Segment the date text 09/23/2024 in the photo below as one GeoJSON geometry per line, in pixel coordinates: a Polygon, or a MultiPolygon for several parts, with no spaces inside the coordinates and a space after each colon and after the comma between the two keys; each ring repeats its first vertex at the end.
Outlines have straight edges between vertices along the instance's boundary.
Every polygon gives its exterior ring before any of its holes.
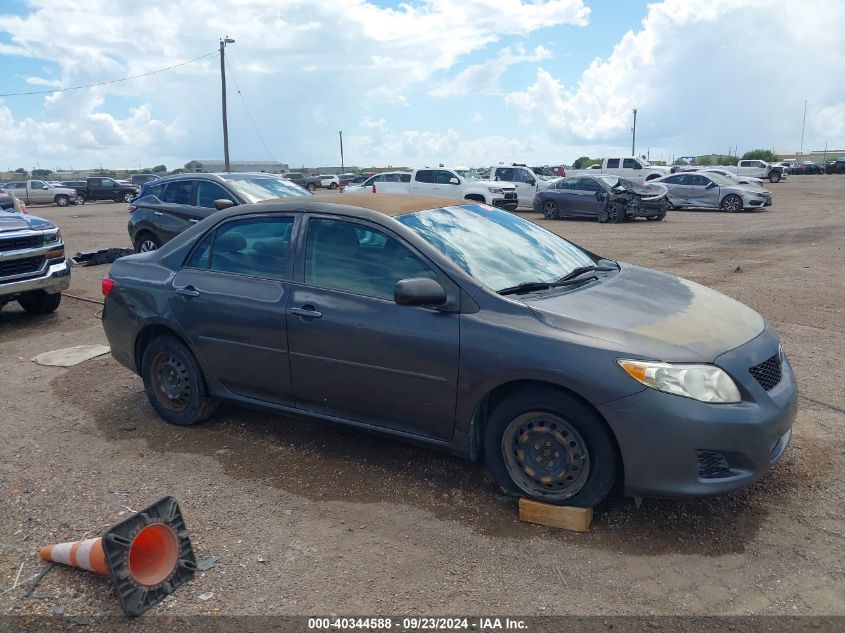
{"type": "Polygon", "coordinates": [[[408,616],[400,618],[378,617],[342,617],[317,617],[308,619],[308,630],[358,630],[381,631],[397,630],[402,631],[425,630],[471,630],[476,631],[513,630],[525,630],[527,625],[524,620],[518,619],[494,617],[415,617],[408,616]]]}

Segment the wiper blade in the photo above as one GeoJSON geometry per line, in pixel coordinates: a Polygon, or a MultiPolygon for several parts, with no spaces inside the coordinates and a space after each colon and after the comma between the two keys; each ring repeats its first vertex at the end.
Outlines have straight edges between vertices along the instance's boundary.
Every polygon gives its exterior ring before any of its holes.
{"type": "Polygon", "coordinates": [[[546,289],[558,285],[558,282],[524,282],[517,285],[505,288],[497,291],[498,294],[503,295],[517,294],[521,292],[528,292],[546,289]]]}
{"type": "Polygon", "coordinates": [[[614,267],[591,265],[589,266],[583,266],[575,268],[570,272],[559,279],[558,279],[556,283],[560,283],[572,280],[588,272],[608,272],[618,270],[614,267]]]}

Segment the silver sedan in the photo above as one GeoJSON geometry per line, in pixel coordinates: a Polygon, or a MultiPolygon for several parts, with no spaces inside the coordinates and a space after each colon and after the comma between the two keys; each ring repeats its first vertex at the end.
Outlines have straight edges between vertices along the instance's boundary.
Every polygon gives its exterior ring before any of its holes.
{"type": "Polygon", "coordinates": [[[690,207],[717,208],[729,212],[738,212],[744,209],[765,207],[772,204],[772,194],[766,189],[752,185],[741,185],[717,173],[703,173],[687,172],[673,174],[653,181],[665,185],[668,190],[668,197],[674,208],[690,207]]]}

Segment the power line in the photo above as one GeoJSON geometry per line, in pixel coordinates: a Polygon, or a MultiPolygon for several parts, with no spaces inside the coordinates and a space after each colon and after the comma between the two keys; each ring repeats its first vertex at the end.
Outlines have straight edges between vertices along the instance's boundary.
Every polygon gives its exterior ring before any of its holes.
{"type": "Polygon", "coordinates": [[[46,90],[16,93],[12,93],[0,94],[0,98],[4,97],[19,96],[24,96],[53,93],[58,92],[64,92],[106,85],[112,84],[145,77],[170,70],[193,63],[206,58],[217,55],[219,51],[214,51],[199,57],[167,67],[145,73],[112,80],[88,84],[65,88],[57,88],[46,90]]]}
{"type": "Polygon", "coordinates": [[[233,72],[230,64],[226,61],[226,66],[233,80],[238,94],[246,112],[253,129],[271,161],[276,161],[269,149],[258,129],[248,108],[236,78],[233,72]]]}

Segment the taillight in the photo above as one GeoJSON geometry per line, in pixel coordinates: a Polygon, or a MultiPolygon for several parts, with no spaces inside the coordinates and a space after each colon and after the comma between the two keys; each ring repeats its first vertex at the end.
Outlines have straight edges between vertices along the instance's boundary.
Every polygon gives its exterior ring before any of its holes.
{"type": "Polygon", "coordinates": [[[108,278],[103,278],[101,284],[101,288],[103,296],[109,296],[114,289],[115,283],[113,279],[106,277],[108,278]]]}
{"type": "Polygon", "coordinates": [[[127,208],[130,213],[134,212],[137,208],[137,206],[133,204],[129,204],[127,208]]]}

